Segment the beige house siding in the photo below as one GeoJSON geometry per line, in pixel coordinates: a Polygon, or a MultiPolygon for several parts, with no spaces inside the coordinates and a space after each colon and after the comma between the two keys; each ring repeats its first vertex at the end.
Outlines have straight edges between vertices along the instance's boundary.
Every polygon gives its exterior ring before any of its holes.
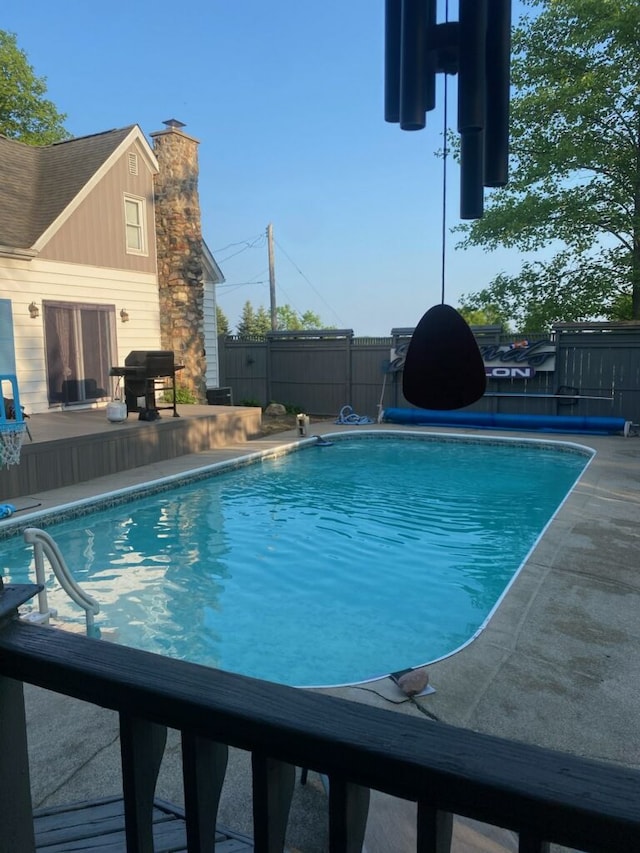
{"type": "Polygon", "coordinates": [[[3,259],[0,265],[0,298],[10,298],[12,303],[17,371],[21,400],[30,414],[49,411],[46,369],[42,300],[52,300],[73,303],[85,303],[114,305],[116,318],[117,362],[122,364],[127,354],[133,349],[160,349],[159,297],[155,272],[107,269],[75,263],[56,263],[38,258],[30,262],[3,259]],[[27,306],[34,300],[39,309],[39,317],[32,319],[27,306]],[[121,322],[120,311],[124,308],[129,316],[129,322],[121,322]]]}
{"type": "Polygon", "coordinates": [[[134,139],[128,148],[40,251],[39,258],[54,261],[71,262],[91,266],[156,274],[157,270],[153,197],[153,176],[139,143],[134,139]],[[124,200],[125,194],[145,201],[145,217],[146,255],[132,254],[126,252],[124,200]],[[131,174],[129,166],[129,154],[136,154],[138,174],[131,174]]]}

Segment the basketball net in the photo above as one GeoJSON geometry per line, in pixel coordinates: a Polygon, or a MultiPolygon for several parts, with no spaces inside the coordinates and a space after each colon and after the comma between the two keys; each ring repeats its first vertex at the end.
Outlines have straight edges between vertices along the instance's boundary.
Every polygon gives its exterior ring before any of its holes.
{"type": "Polygon", "coordinates": [[[21,449],[26,430],[26,424],[22,423],[5,423],[0,425],[0,468],[6,468],[18,464],[20,460],[21,449]]]}

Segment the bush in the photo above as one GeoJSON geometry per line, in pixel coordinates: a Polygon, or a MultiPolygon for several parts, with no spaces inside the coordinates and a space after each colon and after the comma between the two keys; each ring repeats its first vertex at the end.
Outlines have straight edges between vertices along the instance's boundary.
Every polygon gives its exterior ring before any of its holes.
{"type": "MultiPolygon", "coordinates": [[[[179,385],[176,387],[175,402],[178,404],[197,404],[198,400],[191,390],[191,389],[183,385],[179,385]]],[[[172,404],[174,401],[173,389],[169,390],[166,390],[163,395],[163,401],[172,404]]]]}

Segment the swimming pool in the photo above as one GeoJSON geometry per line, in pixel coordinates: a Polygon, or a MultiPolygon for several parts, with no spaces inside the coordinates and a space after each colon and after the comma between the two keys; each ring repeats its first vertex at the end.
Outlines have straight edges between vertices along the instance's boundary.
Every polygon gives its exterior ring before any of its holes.
{"type": "MultiPolygon", "coordinates": [[[[102,629],[115,629],[120,643],[296,686],[354,683],[448,656],[480,631],[544,529],[588,463],[591,451],[576,444],[508,439],[457,438],[424,433],[372,432],[331,436],[332,446],[319,447],[311,440],[294,445],[302,451],[277,454],[207,478],[45,527],[56,540],[80,585],[100,602],[102,629]]],[[[20,540],[0,542],[3,572],[15,582],[26,581],[32,554],[20,540]]],[[[49,599],[63,620],[82,622],[73,604],[54,592],[52,581],[49,599]]]]}

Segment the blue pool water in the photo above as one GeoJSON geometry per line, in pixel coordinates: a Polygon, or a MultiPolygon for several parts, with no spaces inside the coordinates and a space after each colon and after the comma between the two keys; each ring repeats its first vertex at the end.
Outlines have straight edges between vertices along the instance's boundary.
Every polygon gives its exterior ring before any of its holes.
{"type": "MultiPolygon", "coordinates": [[[[78,582],[101,603],[100,626],[114,630],[123,644],[278,682],[301,686],[357,682],[444,657],[468,641],[482,626],[549,521],[589,461],[587,453],[557,449],[557,444],[486,440],[440,440],[374,433],[337,440],[329,447],[314,446],[221,473],[196,482],[46,527],[59,545],[78,582]]],[[[31,566],[32,551],[18,538],[0,542],[3,572],[14,582],[26,582],[31,566]]],[[[82,615],[50,582],[49,600],[64,620],[82,622],[82,615]]]]}

